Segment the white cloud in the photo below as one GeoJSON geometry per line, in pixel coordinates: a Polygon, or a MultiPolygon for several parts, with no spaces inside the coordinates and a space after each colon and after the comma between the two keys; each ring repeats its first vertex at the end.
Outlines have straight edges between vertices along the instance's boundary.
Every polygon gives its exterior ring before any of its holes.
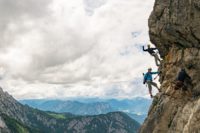
{"type": "Polygon", "coordinates": [[[2,33],[0,45],[3,49],[0,52],[0,63],[2,67],[0,74],[4,77],[1,83],[6,90],[17,98],[58,98],[86,96],[128,98],[147,95],[147,91],[142,84],[142,73],[150,66],[154,66],[153,58],[146,53],[142,53],[141,49],[141,45],[149,42],[147,20],[150,13],[153,7],[153,0],[144,0],[146,1],[135,0],[131,1],[127,0],[80,0],[73,1],[67,0],[62,0],[49,2],[47,1],[41,2],[29,0],[21,2],[17,2],[5,0],[0,0],[2,7],[13,8],[12,10],[18,17],[11,19],[13,14],[10,14],[8,10],[5,10],[7,15],[0,14],[7,21],[2,24],[7,26],[1,29],[2,33]],[[138,82],[131,83],[134,79],[138,82]],[[117,82],[119,81],[131,81],[129,82],[117,82]]]}

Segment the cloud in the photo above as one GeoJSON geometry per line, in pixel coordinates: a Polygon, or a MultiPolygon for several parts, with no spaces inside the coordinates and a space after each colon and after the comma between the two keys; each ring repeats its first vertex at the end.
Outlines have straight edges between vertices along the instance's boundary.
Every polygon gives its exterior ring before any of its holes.
{"type": "Polygon", "coordinates": [[[101,7],[102,6],[106,4],[107,0],[83,0],[84,6],[87,14],[91,16],[92,15],[93,15],[96,9],[101,7]]]}
{"type": "Polygon", "coordinates": [[[36,21],[39,19],[41,19],[50,13],[48,9],[48,6],[51,2],[51,0],[44,0],[40,1],[30,0],[22,0],[18,1],[8,0],[0,0],[0,22],[1,20],[0,27],[0,31],[1,35],[0,40],[0,45],[1,49],[4,47],[8,47],[8,45],[11,45],[15,42],[13,42],[16,36],[18,36],[20,33],[25,32],[31,28],[27,26],[28,20],[29,22],[34,21],[31,19],[35,19],[33,20],[36,21]]]}
{"type": "Polygon", "coordinates": [[[78,0],[74,1],[66,0],[53,1],[45,0],[41,1],[27,0],[18,1],[6,0],[0,0],[0,16],[2,23],[0,27],[2,35],[0,38],[0,64],[3,71],[1,83],[4,88],[17,98],[58,98],[86,96],[129,98],[136,96],[142,96],[148,93],[137,88],[145,88],[141,85],[142,73],[150,66],[155,66],[152,58],[146,53],[141,53],[141,45],[149,42],[147,22],[148,17],[153,7],[153,0],[148,0],[142,1],[136,0],[132,1],[114,0],[78,0]],[[123,81],[128,80],[131,82],[119,83],[115,81],[123,81]],[[131,83],[132,81],[139,78],[138,82],[131,83]]]}

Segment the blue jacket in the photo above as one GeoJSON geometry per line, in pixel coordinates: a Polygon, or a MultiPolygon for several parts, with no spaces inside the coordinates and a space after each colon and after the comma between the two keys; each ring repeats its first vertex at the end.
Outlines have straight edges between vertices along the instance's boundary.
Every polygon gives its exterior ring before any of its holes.
{"type": "Polygon", "coordinates": [[[158,74],[158,72],[147,72],[144,76],[144,83],[147,81],[153,81],[152,75],[154,74],[158,74]]]}

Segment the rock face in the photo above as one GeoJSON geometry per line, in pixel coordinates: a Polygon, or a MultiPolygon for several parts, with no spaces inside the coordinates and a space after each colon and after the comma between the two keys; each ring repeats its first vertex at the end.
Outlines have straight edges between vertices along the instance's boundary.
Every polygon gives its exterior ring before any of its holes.
{"type": "Polygon", "coordinates": [[[200,75],[200,11],[200,0],[156,0],[155,2],[154,9],[149,19],[149,32],[152,43],[156,45],[163,60],[159,69],[162,73],[160,76],[160,78],[162,93],[157,94],[149,111],[148,117],[141,128],[140,133],[200,133],[200,75]],[[191,82],[186,81],[187,87],[192,93],[189,93],[189,91],[184,92],[180,90],[174,91],[172,83],[175,79],[177,75],[181,68],[185,68],[186,72],[188,73],[192,80],[191,82]]]}
{"type": "Polygon", "coordinates": [[[161,56],[164,57],[168,54],[169,50],[174,46],[178,47],[179,48],[200,48],[200,22],[200,1],[198,0],[156,0],[155,2],[154,9],[149,19],[150,35],[151,41],[159,48],[161,56]]]}

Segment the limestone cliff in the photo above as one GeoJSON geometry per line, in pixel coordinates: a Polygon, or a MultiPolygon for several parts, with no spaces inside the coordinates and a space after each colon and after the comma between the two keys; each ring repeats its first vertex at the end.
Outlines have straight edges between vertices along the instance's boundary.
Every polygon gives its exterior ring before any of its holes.
{"type": "Polygon", "coordinates": [[[149,19],[149,31],[151,42],[156,45],[163,60],[159,69],[162,73],[160,76],[160,78],[162,93],[157,94],[149,111],[148,117],[145,121],[141,129],[140,128],[140,133],[200,133],[200,96],[199,98],[200,90],[200,0],[156,0],[153,11],[149,19]],[[192,94],[188,92],[184,92],[180,90],[173,92],[172,81],[174,81],[176,77],[178,72],[181,68],[185,68],[187,72],[192,79],[192,85],[188,83],[187,88],[192,91],[192,94]]]}

